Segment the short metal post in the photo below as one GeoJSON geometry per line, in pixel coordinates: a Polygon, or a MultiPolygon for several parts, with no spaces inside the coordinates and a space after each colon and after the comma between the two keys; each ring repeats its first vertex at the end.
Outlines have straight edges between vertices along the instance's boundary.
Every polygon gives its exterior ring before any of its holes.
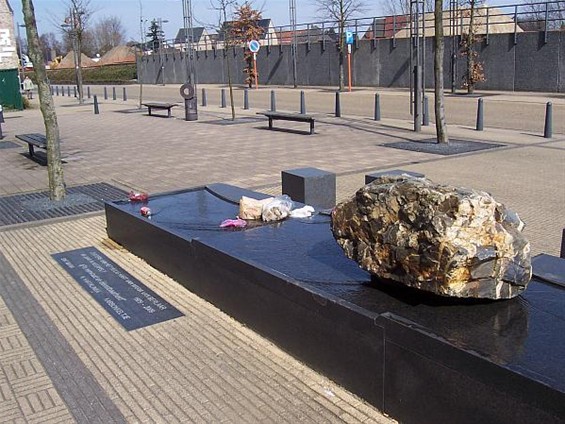
{"type": "Polygon", "coordinates": [[[77,91],[76,87],[77,86],[73,87],[73,92],[75,99],[77,96],[77,91]]]}
{"type": "Polygon", "coordinates": [[[376,95],[375,93],[375,99],[374,116],[374,120],[376,121],[380,121],[381,119],[380,97],[380,96],[381,95],[377,93],[376,95]]]}
{"type": "Polygon", "coordinates": [[[50,93],[53,97],[54,91],[54,90],[53,86],[50,86],[50,93]]]}
{"type": "Polygon", "coordinates": [[[127,96],[126,87],[123,87],[123,101],[127,101],[127,96]]]}
{"type": "Polygon", "coordinates": [[[207,106],[207,93],[205,88],[202,88],[202,107],[207,106]]]}
{"type": "Polygon", "coordinates": [[[423,117],[423,126],[429,126],[429,103],[428,96],[424,96],[423,117]]]}
{"type": "Polygon", "coordinates": [[[306,109],[305,96],[305,92],[302,90],[301,89],[300,96],[300,113],[302,114],[306,114],[306,109]]]}
{"type": "Polygon", "coordinates": [[[483,98],[479,98],[478,101],[477,113],[476,122],[476,130],[479,131],[483,131],[484,125],[484,113],[483,98]]]}
{"type": "Polygon", "coordinates": [[[243,108],[246,110],[250,109],[249,108],[249,99],[248,88],[244,89],[244,103],[243,108]]]}
{"type": "Polygon", "coordinates": [[[226,94],[225,89],[222,88],[221,91],[221,108],[226,108],[226,94]]]}
{"type": "Polygon", "coordinates": [[[270,101],[271,103],[270,110],[274,112],[276,111],[276,98],[275,91],[273,90],[271,90],[270,95],[270,101]]]}
{"type": "Polygon", "coordinates": [[[116,100],[116,88],[114,87],[112,87],[112,96],[113,100],[116,100]]]}
{"type": "Polygon", "coordinates": [[[91,96],[91,91],[90,86],[87,86],[87,96],[90,100],[91,96]]]}
{"type": "Polygon", "coordinates": [[[4,138],[3,137],[2,128],[2,123],[4,123],[3,108],[1,104],[0,107],[0,139],[4,138]]]}
{"type": "Polygon", "coordinates": [[[56,96],[59,96],[59,87],[57,86],[56,85],[55,90],[56,96]]]}
{"type": "Polygon", "coordinates": [[[70,86],[67,86],[67,96],[70,97],[70,86]]]}
{"type": "Polygon", "coordinates": [[[108,99],[107,88],[108,87],[104,87],[104,100],[107,100],[108,99]]]}
{"type": "Polygon", "coordinates": [[[99,107],[98,102],[97,95],[95,95],[93,96],[94,106],[94,114],[99,114],[99,107]]]}
{"type": "Polygon", "coordinates": [[[560,254],[560,258],[565,259],[565,229],[564,227],[562,234],[561,245],[560,254]]]}
{"type": "Polygon", "coordinates": [[[544,134],[544,138],[552,138],[552,104],[551,102],[547,102],[546,106],[545,123],[544,134]]]}
{"type": "Polygon", "coordinates": [[[65,90],[64,86],[61,86],[61,96],[64,97],[65,95],[65,90]]]}
{"type": "Polygon", "coordinates": [[[340,92],[338,91],[336,92],[335,105],[335,117],[341,117],[341,113],[340,98],[340,92]]]}

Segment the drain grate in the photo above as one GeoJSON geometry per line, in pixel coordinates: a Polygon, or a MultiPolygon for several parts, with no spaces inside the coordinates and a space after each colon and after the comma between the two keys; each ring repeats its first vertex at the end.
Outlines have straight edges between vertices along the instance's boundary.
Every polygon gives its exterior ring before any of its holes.
{"type": "Polygon", "coordinates": [[[413,141],[406,141],[383,144],[383,146],[393,148],[418,152],[423,153],[428,153],[442,155],[454,155],[501,147],[505,147],[505,145],[499,144],[462,140],[450,139],[449,144],[438,144],[434,138],[429,140],[413,141]]]}
{"type": "Polygon", "coordinates": [[[127,192],[106,183],[97,183],[86,185],[67,188],[66,198],[58,203],[50,200],[48,191],[22,194],[0,197],[0,226],[31,222],[41,220],[75,215],[103,210],[105,201],[121,200],[127,198],[127,192]]]}

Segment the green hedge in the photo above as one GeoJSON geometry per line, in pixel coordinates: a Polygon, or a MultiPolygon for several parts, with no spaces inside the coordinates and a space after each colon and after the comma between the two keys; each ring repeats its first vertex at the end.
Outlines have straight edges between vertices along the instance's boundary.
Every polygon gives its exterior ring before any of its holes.
{"type": "MultiPolygon", "coordinates": [[[[82,69],[83,84],[121,84],[129,83],[137,77],[135,64],[126,64],[124,65],[109,65],[82,69]]],[[[52,84],[76,84],[75,69],[66,69],[57,69],[47,70],[47,74],[49,79],[52,84]]],[[[33,76],[29,76],[33,79],[33,76]]]]}

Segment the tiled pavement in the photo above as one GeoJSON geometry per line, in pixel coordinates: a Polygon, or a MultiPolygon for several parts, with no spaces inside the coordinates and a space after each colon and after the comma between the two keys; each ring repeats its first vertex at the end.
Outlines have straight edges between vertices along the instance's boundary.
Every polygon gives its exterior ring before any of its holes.
{"type": "MultiPolygon", "coordinates": [[[[96,214],[33,224],[24,224],[0,229],[0,416],[3,422],[257,422],[388,422],[378,411],[300,363],[106,238],[104,216],[96,214]],[[93,245],[184,313],[184,317],[127,333],[52,260],[50,254],[93,245]]],[[[504,143],[507,147],[451,157],[396,150],[381,146],[388,141],[431,137],[431,128],[417,136],[409,131],[410,122],[386,120],[380,125],[363,118],[333,119],[321,114],[314,136],[266,130],[263,121],[221,125],[229,111],[213,107],[202,109],[197,124],[177,119],[150,118],[140,113],[117,113],[134,107],[134,102],[102,102],[100,115],[92,114],[92,106],[71,106],[70,99],[57,98],[67,185],[105,182],[123,189],[143,189],[152,193],[215,182],[226,182],[278,194],[281,170],[311,165],[338,173],[338,197],[344,198],[361,186],[366,172],[378,169],[400,168],[421,172],[436,181],[484,189],[517,211],[526,222],[533,253],[558,253],[561,231],[565,226],[565,135],[548,140],[532,134],[492,129],[481,134],[464,127],[452,127],[452,136],[504,143]]],[[[43,190],[47,187],[47,169],[29,160],[22,149],[0,149],[0,195],[43,190]]],[[[14,141],[14,134],[44,132],[38,110],[8,113],[3,129],[7,141],[14,141]]],[[[301,124],[281,124],[303,130],[301,124]]]]}

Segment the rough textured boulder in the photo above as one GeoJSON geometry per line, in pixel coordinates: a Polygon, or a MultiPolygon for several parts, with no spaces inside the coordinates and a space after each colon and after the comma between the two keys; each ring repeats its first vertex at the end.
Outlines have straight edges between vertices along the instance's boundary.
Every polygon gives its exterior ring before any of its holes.
{"type": "Polygon", "coordinates": [[[363,187],[350,199],[336,206],[332,214],[332,229],[334,236],[348,257],[357,261],[362,268],[379,277],[394,280],[409,286],[444,296],[498,299],[512,298],[524,290],[531,277],[531,260],[529,243],[521,233],[524,226],[518,215],[496,201],[488,193],[432,183],[429,179],[401,176],[384,176],[363,187]]]}

